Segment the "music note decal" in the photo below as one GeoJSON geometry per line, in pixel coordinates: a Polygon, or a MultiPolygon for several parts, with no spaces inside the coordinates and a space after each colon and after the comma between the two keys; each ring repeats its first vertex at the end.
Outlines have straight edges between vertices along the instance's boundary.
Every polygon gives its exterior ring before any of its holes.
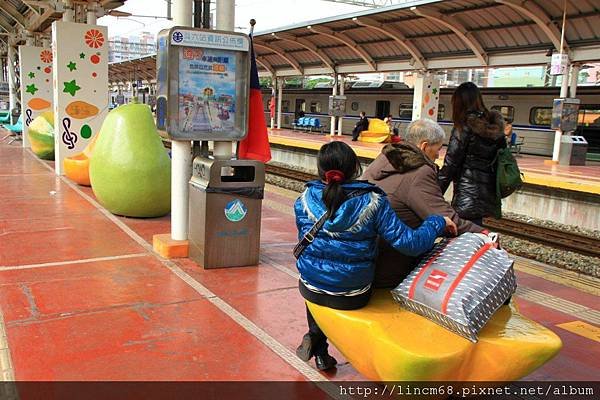
{"type": "Polygon", "coordinates": [[[73,149],[74,148],[78,138],[76,134],[70,130],[71,125],[71,121],[70,118],[66,117],[62,120],[63,129],[62,140],[65,145],[67,145],[68,150],[69,149],[73,149]]]}
{"type": "Polygon", "coordinates": [[[32,110],[28,108],[27,110],[26,108],[26,125],[29,126],[32,121],[32,110]]]}

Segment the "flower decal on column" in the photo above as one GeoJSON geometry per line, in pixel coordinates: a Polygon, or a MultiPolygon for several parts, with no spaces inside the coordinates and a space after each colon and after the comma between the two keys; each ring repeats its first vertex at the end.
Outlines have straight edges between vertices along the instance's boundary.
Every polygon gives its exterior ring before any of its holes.
{"type": "Polygon", "coordinates": [[[91,29],[86,32],[85,37],[85,42],[89,47],[94,48],[98,48],[102,46],[104,42],[105,41],[104,36],[99,30],[93,29],[91,29]]]}
{"type": "Polygon", "coordinates": [[[51,51],[49,50],[43,50],[40,54],[40,58],[42,62],[47,63],[51,63],[53,59],[53,56],[51,51]]]}

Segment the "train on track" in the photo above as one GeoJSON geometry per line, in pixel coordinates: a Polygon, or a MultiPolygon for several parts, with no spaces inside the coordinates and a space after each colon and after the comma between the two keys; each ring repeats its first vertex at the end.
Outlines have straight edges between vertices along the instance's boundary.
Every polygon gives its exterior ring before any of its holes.
{"type": "MultiPolygon", "coordinates": [[[[517,135],[523,138],[522,152],[535,155],[552,156],[554,141],[554,131],[550,129],[553,99],[559,97],[559,87],[536,87],[534,88],[483,88],[482,93],[486,106],[502,113],[505,119],[513,121],[513,129],[517,135]]],[[[343,121],[343,134],[350,134],[358,118],[360,111],[365,111],[369,118],[376,117],[382,119],[390,113],[393,117],[393,121],[400,130],[412,120],[413,90],[402,83],[385,81],[379,82],[357,81],[345,88],[346,104],[346,114],[343,121]]],[[[305,117],[319,118],[325,132],[329,131],[328,99],[331,94],[331,88],[304,89],[284,88],[282,102],[282,128],[290,128],[302,111],[305,117]]],[[[600,86],[586,87],[578,87],[577,96],[581,101],[578,129],[575,134],[584,136],[588,143],[588,159],[600,159],[600,86]]],[[[451,98],[454,88],[441,88],[440,93],[438,119],[439,124],[449,133],[452,126],[452,115],[451,98]]],[[[262,90],[266,121],[270,119],[268,103],[272,92],[266,88],[262,90]]]]}

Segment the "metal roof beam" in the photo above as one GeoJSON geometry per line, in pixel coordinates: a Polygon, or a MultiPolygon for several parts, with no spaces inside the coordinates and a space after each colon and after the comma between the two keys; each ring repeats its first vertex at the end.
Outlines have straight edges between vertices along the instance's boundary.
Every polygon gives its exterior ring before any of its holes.
{"type": "Polygon", "coordinates": [[[285,51],[277,46],[272,44],[268,44],[268,45],[256,42],[253,42],[254,46],[259,47],[266,48],[264,49],[270,50],[282,58],[291,66],[297,71],[299,75],[303,75],[303,69],[298,62],[293,58],[287,55],[285,51]]]}
{"type": "Polygon", "coordinates": [[[9,33],[16,33],[14,27],[10,25],[6,19],[2,17],[0,17],[0,28],[9,33]]]}
{"type": "Polygon", "coordinates": [[[400,30],[392,26],[378,22],[378,21],[373,18],[367,17],[362,17],[358,18],[356,17],[352,20],[360,25],[381,33],[391,38],[402,47],[410,53],[414,61],[415,68],[420,69],[426,69],[426,61],[420,50],[409,40],[406,37],[400,30]]]}
{"type": "Polygon", "coordinates": [[[370,67],[372,71],[376,71],[377,69],[376,63],[374,61],[371,56],[362,46],[358,44],[352,39],[347,35],[341,32],[336,32],[329,28],[321,26],[312,26],[310,25],[306,27],[311,31],[331,38],[343,43],[365,61],[366,64],[370,67]]]}
{"type": "MultiPolygon", "coordinates": [[[[539,5],[532,1],[526,0],[494,0],[498,3],[509,6],[519,13],[535,22],[551,41],[557,50],[560,51],[561,33],[548,15],[539,5]]],[[[569,46],[565,39],[563,45],[565,51],[569,52],[569,46]]]]}
{"type": "Polygon", "coordinates": [[[256,58],[256,62],[259,64],[269,72],[273,77],[277,75],[276,74],[275,70],[266,60],[262,60],[257,57],[256,58]]]}
{"type": "Polygon", "coordinates": [[[411,11],[416,15],[432,20],[452,30],[471,50],[483,66],[488,66],[488,57],[479,41],[474,36],[457,18],[449,15],[444,15],[438,12],[420,7],[411,7],[411,11]]]}
{"type": "Polygon", "coordinates": [[[2,6],[2,10],[8,15],[22,27],[24,28],[26,25],[25,19],[23,15],[11,4],[8,2],[4,2],[4,5],[2,6]]]}
{"type": "Polygon", "coordinates": [[[295,43],[299,45],[310,52],[315,55],[333,72],[335,71],[335,64],[331,58],[325,54],[322,49],[317,48],[317,46],[308,40],[295,36],[288,36],[288,35],[272,33],[271,35],[275,38],[279,40],[287,41],[295,43]]]}
{"type": "Polygon", "coordinates": [[[27,30],[34,32],[38,31],[39,28],[43,25],[45,21],[53,16],[53,15],[58,12],[53,8],[51,7],[44,10],[43,14],[39,15],[34,19],[32,20],[27,28],[27,30]]]}

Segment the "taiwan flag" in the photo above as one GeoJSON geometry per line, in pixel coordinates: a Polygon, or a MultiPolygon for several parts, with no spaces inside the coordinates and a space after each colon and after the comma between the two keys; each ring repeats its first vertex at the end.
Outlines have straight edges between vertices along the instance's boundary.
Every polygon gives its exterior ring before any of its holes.
{"type": "Polygon", "coordinates": [[[250,37],[251,41],[250,45],[251,55],[250,88],[249,105],[248,110],[249,114],[248,123],[248,133],[245,139],[239,142],[238,155],[239,159],[253,159],[267,163],[271,158],[270,146],[268,138],[267,127],[265,120],[262,97],[259,81],[257,68],[252,41],[252,37],[250,37]]]}

